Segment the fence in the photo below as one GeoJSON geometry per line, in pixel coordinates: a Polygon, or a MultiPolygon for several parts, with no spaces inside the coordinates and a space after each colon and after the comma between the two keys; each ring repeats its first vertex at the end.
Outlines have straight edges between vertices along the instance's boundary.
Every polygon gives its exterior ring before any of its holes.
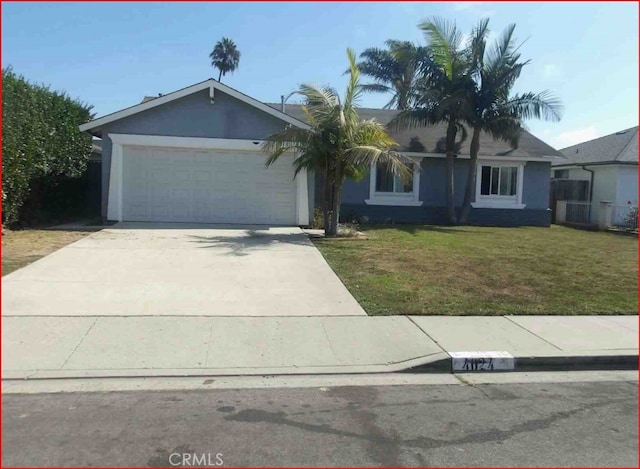
{"type": "Polygon", "coordinates": [[[611,230],[609,229],[638,232],[638,204],[616,204],[606,201],[599,202],[597,214],[593,214],[593,210],[597,205],[586,202],[557,200],[556,205],[556,223],[561,224],[568,224],[589,226],[593,226],[603,230],[611,230]]]}
{"type": "Polygon", "coordinates": [[[611,219],[610,226],[614,228],[629,231],[638,231],[638,206],[633,204],[611,204],[611,219]]]}
{"type": "Polygon", "coordinates": [[[590,220],[591,214],[591,205],[589,202],[577,201],[569,201],[559,200],[556,204],[556,223],[562,224],[564,223],[586,225],[591,224],[590,220]]]}

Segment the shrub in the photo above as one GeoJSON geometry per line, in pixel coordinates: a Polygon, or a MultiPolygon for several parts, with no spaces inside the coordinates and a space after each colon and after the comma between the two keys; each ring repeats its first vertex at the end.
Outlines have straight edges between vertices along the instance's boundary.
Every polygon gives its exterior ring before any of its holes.
{"type": "Polygon", "coordinates": [[[20,210],[36,181],[47,180],[50,184],[64,177],[77,178],[85,172],[91,151],[91,136],[80,132],[78,126],[92,118],[91,106],[72,99],[63,92],[51,91],[47,86],[29,83],[24,77],[16,75],[11,68],[2,68],[2,224],[13,224],[21,218],[20,210]]]}

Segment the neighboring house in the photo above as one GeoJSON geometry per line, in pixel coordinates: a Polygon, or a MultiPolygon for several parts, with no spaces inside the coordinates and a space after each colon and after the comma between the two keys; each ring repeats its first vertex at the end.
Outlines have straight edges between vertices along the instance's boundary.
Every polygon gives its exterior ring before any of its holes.
{"type": "MultiPolygon", "coordinates": [[[[284,155],[271,168],[265,168],[265,157],[260,145],[265,137],[290,125],[308,129],[299,106],[288,105],[284,114],[278,105],[265,104],[211,79],[82,124],[80,129],[102,139],[102,214],[107,220],[308,225],[319,199],[315,175],[302,171],[295,179],[292,164],[294,155],[284,155]]],[[[445,223],[445,160],[443,150],[443,127],[419,128],[394,134],[404,153],[415,160],[412,184],[406,184],[381,168],[372,168],[371,174],[359,182],[349,181],[345,184],[341,214],[345,220],[357,218],[375,221],[445,223]]],[[[525,225],[548,226],[550,222],[549,200],[550,166],[552,160],[562,155],[529,133],[523,132],[518,149],[513,150],[505,143],[495,141],[487,135],[482,136],[477,188],[469,222],[484,225],[512,226],[525,225]]],[[[456,202],[460,206],[463,196],[469,145],[466,141],[456,162],[456,202]]],[[[375,118],[386,125],[397,111],[361,109],[361,118],[375,118]]]]}
{"type": "Polygon", "coordinates": [[[559,150],[568,160],[554,162],[552,169],[552,178],[557,181],[585,181],[586,193],[585,201],[591,203],[589,222],[593,224],[598,224],[600,213],[600,201],[613,202],[614,208],[613,222],[620,221],[615,218],[625,217],[625,206],[637,206],[638,200],[638,126],[559,150]]]}

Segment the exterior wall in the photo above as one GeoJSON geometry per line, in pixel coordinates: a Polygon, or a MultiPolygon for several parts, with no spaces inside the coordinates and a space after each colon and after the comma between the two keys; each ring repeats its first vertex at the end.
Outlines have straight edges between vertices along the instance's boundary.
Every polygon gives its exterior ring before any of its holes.
{"type": "MultiPolygon", "coordinates": [[[[446,211],[446,162],[444,158],[423,158],[421,165],[420,186],[419,198],[424,204],[418,207],[368,205],[363,202],[369,198],[370,181],[368,176],[357,182],[347,181],[344,186],[341,211],[341,219],[346,220],[357,218],[365,218],[373,222],[421,223],[430,224],[443,224],[447,222],[446,211]]],[[[550,163],[542,162],[527,162],[524,168],[522,203],[527,206],[523,209],[472,208],[469,220],[470,224],[498,226],[519,226],[523,225],[540,226],[549,226],[551,214],[549,208],[550,172],[550,163]]],[[[467,174],[467,160],[457,160],[455,166],[455,201],[458,208],[462,205],[467,174]]]]}
{"type": "Polygon", "coordinates": [[[593,193],[590,219],[591,223],[597,224],[599,220],[600,208],[600,201],[615,201],[618,172],[617,167],[607,165],[605,166],[593,166],[588,168],[594,170],[593,193]]]}
{"type": "Polygon", "coordinates": [[[101,213],[106,219],[112,145],[109,134],[128,134],[215,138],[259,140],[270,134],[281,130],[286,126],[285,122],[221,92],[216,90],[214,105],[210,103],[208,89],[106,125],[102,129],[102,194],[101,213]]]}
{"type": "Polygon", "coordinates": [[[629,201],[636,205],[638,201],[638,169],[637,165],[618,166],[618,172],[616,194],[614,202],[618,204],[627,204],[629,201]]]}

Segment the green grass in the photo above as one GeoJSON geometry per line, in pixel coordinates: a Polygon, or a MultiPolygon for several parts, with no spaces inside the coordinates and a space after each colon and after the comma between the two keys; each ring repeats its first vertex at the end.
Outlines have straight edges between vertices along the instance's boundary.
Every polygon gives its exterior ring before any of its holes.
{"type": "Polygon", "coordinates": [[[398,225],[392,226],[371,225],[361,227],[367,239],[314,239],[315,244],[352,294],[370,315],[410,314],[415,315],[465,315],[544,314],[572,315],[589,314],[637,314],[638,242],[636,237],[610,233],[583,231],[554,225],[550,228],[524,227],[520,228],[454,227],[398,225]]]}

